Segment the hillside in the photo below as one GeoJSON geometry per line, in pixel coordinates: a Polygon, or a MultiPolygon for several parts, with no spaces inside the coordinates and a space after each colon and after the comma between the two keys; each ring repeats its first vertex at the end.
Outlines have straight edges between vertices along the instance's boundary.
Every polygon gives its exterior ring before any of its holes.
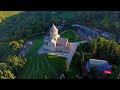
{"type": "Polygon", "coordinates": [[[0,11],[0,24],[2,22],[7,18],[11,16],[13,16],[18,14],[22,12],[23,11],[0,11]]]}
{"type": "Polygon", "coordinates": [[[22,12],[22,13],[18,11],[13,11],[7,12],[1,11],[0,16],[1,17],[5,16],[4,17],[3,21],[0,24],[0,34],[3,36],[0,36],[0,41],[4,41],[3,40],[5,36],[5,40],[9,38],[11,34],[12,39],[13,38],[17,38],[25,37],[31,37],[38,34],[39,35],[40,30],[43,31],[45,31],[48,26],[49,28],[51,24],[54,21],[55,24],[60,25],[62,22],[62,20],[66,20],[65,27],[63,28],[70,28],[70,25],[76,23],[84,24],[85,25],[91,27],[97,28],[101,30],[111,32],[116,34],[118,39],[120,31],[119,29],[120,25],[120,20],[119,16],[120,12],[106,11],[105,12],[103,11],[97,12],[99,11],[89,11],[83,12],[85,11],[78,12],[80,11],[74,12],[75,11],[70,11],[64,12],[66,11],[59,11],[61,12],[56,11],[55,13],[48,11],[50,12],[44,11],[30,11],[22,12]],[[29,36],[25,33],[29,33],[29,34],[33,33],[33,35],[29,36]],[[43,30],[41,29],[46,28],[43,30]],[[6,20],[4,19],[7,18],[6,20]],[[8,35],[9,32],[9,37],[8,35]],[[12,17],[9,17],[10,16],[12,17]],[[14,37],[13,36],[14,34],[14,37]]]}
{"type": "MultiPolygon", "coordinates": [[[[0,32],[1,30],[0,34],[3,36],[0,36],[0,41],[2,38],[2,42],[5,37],[5,41],[9,36],[8,35],[9,32],[9,35],[12,34],[11,36],[15,35],[14,36],[14,37],[11,38],[19,38],[27,36],[28,37],[26,34],[27,33],[31,34],[32,33],[34,34],[32,35],[39,34],[41,30],[42,32],[43,30],[43,34],[46,29],[47,31],[47,27],[49,27],[53,21],[54,18],[68,19],[72,17],[73,17],[73,13],[72,12],[68,13],[61,13],[63,12],[56,14],[53,18],[53,14],[50,12],[46,12],[42,11],[41,13],[41,11],[37,12],[33,11],[26,11],[28,12],[23,12],[19,14],[12,17],[7,18],[7,20],[6,20],[0,24],[0,32]],[[60,17],[63,16],[62,18],[60,17]],[[45,28],[44,30],[42,29],[45,28]],[[69,14],[69,18],[68,16],[69,14]]],[[[57,19],[56,22],[59,22],[60,20],[58,21],[57,19]]]]}

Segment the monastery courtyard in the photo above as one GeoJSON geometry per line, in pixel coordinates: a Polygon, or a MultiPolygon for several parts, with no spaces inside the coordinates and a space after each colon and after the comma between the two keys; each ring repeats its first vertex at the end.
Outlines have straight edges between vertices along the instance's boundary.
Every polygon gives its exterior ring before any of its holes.
{"type": "Polygon", "coordinates": [[[53,24],[51,28],[50,27],[49,35],[45,36],[44,38],[44,42],[42,48],[41,47],[38,51],[39,54],[43,54],[54,55],[67,58],[67,59],[69,62],[70,63],[71,63],[74,53],[75,53],[78,46],[80,42],[70,42],[68,41],[68,37],[64,38],[65,37],[61,37],[61,35],[57,32],[59,31],[54,24],[53,24]]]}
{"type": "Polygon", "coordinates": [[[80,43],[81,42],[73,42],[75,43],[71,43],[71,48],[70,52],[67,53],[63,52],[59,52],[47,50],[44,50],[44,44],[38,51],[38,53],[41,54],[45,54],[46,53],[50,55],[55,55],[67,58],[69,62],[70,63],[71,63],[73,56],[76,51],[77,48],[80,43]]]}

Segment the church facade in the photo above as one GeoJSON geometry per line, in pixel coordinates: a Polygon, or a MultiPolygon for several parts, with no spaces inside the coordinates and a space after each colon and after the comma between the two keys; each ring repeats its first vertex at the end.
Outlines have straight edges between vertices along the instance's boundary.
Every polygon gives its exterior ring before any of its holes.
{"type": "Polygon", "coordinates": [[[52,51],[67,52],[65,53],[70,52],[71,47],[71,43],[69,41],[68,43],[68,38],[61,38],[59,34],[58,35],[58,30],[54,24],[53,24],[51,28],[50,29],[50,35],[49,36],[45,36],[44,39],[44,49],[52,51]]]}

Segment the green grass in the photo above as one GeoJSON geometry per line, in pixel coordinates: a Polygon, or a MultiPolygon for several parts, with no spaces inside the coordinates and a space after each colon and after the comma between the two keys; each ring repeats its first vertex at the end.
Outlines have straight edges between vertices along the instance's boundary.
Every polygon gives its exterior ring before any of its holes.
{"type": "Polygon", "coordinates": [[[78,79],[78,77],[80,74],[80,66],[81,68],[80,63],[81,56],[75,53],[71,62],[70,69],[71,70],[69,74],[69,78],[72,79],[78,79]]]}
{"type": "Polygon", "coordinates": [[[60,77],[58,77],[64,70],[64,63],[66,59],[65,58],[49,55],[43,55],[45,54],[39,55],[37,52],[40,47],[40,45],[41,47],[43,43],[43,39],[39,39],[35,41],[35,43],[33,47],[29,52],[27,56],[28,61],[27,61],[26,65],[25,65],[23,70],[19,76],[18,78],[21,79],[57,79],[60,77]]]}
{"type": "Polygon", "coordinates": [[[32,55],[30,59],[29,57],[29,61],[27,63],[26,67],[25,67],[22,75],[20,75],[22,76],[18,78],[25,79],[45,79],[45,77],[46,75],[48,79],[53,78],[53,79],[57,79],[57,76],[52,69],[51,71],[51,68],[50,68],[45,60],[44,55],[34,55],[33,57],[32,55]]]}
{"type": "Polygon", "coordinates": [[[64,69],[65,64],[65,60],[68,60],[66,58],[62,57],[60,57],[52,55],[46,55],[46,56],[48,60],[48,61],[57,73],[60,74],[64,72],[65,68],[64,69]]]}
{"type": "Polygon", "coordinates": [[[61,37],[66,38],[68,38],[68,41],[71,42],[76,42],[80,41],[80,38],[73,33],[74,32],[68,31],[66,32],[62,34],[61,33],[61,37]]]}

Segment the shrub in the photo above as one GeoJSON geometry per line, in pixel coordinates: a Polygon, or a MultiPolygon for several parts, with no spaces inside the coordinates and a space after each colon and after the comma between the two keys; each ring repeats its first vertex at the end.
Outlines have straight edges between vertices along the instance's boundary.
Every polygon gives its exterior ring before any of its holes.
{"type": "Polygon", "coordinates": [[[84,53],[84,59],[85,61],[89,61],[92,57],[92,54],[90,53],[84,53]]]}

